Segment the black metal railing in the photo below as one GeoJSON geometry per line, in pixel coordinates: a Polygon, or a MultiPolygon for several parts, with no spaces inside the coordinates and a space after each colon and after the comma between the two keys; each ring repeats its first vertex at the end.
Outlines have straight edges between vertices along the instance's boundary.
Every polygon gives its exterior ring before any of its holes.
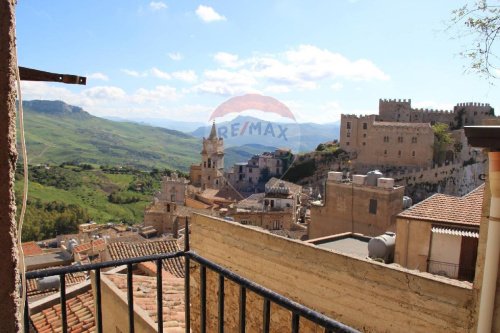
{"type": "MultiPolygon", "coordinates": [[[[185,247],[183,251],[145,256],[97,263],[27,272],[26,279],[32,279],[53,276],[60,276],[60,284],[61,324],[63,333],[68,332],[66,306],[66,293],[65,276],[70,273],[95,271],[95,318],[96,332],[103,333],[102,320],[101,293],[101,279],[100,275],[101,269],[127,265],[127,291],[129,332],[134,333],[134,317],[133,284],[132,273],[134,264],[151,261],[156,262],[157,302],[157,322],[158,332],[163,332],[162,275],[162,261],[178,257],[184,257],[185,261],[185,333],[191,333],[190,292],[190,261],[198,262],[200,269],[200,332],[205,333],[207,329],[206,286],[207,269],[218,273],[218,333],[224,333],[224,285],[225,279],[232,281],[240,286],[239,301],[239,332],[244,333],[246,329],[246,291],[250,290],[263,298],[263,320],[262,325],[264,333],[268,333],[270,329],[270,304],[274,303],[292,312],[291,333],[299,333],[300,318],[304,318],[323,327],[325,333],[338,332],[346,333],[358,331],[289,299],[266,288],[198,255],[189,249],[189,232],[185,232],[185,247]]],[[[25,332],[29,332],[30,322],[28,297],[26,297],[24,322],[25,332]]]]}

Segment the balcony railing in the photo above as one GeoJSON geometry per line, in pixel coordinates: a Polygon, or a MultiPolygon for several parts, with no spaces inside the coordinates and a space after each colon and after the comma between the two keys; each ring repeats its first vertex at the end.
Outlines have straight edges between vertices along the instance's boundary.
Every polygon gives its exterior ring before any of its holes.
{"type": "Polygon", "coordinates": [[[428,260],[428,272],[431,273],[456,279],[469,281],[473,281],[475,273],[475,267],[462,267],[458,264],[451,263],[432,260],[428,260]]]}
{"type": "MultiPolygon", "coordinates": [[[[156,265],[157,305],[158,332],[163,332],[162,271],[162,260],[180,257],[185,257],[185,333],[191,333],[190,305],[190,260],[200,264],[200,333],[206,333],[206,273],[208,268],[219,275],[218,284],[218,314],[218,333],[224,332],[224,279],[228,279],[239,285],[240,290],[239,297],[239,332],[244,333],[246,325],[246,291],[249,290],[259,295],[264,299],[263,308],[262,332],[266,333],[270,332],[270,314],[271,302],[292,312],[292,318],[290,330],[293,333],[298,333],[300,319],[304,318],[324,328],[324,333],[343,332],[360,332],[356,330],[289,299],[210,261],[195,253],[189,249],[189,231],[185,235],[185,247],[183,251],[145,256],[97,263],[27,272],[26,279],[33,279],[59,275],[60,285],[61,323],[63,333],[68,331],[66,303],[66,293],[65,276],[72,273],[93,271],[95,275],[95,317],[97,333],[103,332],[101,298],[101,278],[100,274],[102,269],[127,265],[127,288],[128,322],[129,332],[134,333],[134,315],[133,284],[132,273],[134,264],[154,261],[156,265]]],[[[25,333],[30,332],[30,322],[28,298],[26,296],[24,324],[25,333]]]]}

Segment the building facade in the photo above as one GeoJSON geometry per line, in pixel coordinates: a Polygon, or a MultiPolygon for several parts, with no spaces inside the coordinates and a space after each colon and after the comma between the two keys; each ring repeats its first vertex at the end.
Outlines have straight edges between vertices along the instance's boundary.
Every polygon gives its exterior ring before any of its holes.
{"type": "Polygon", "coordinates": [[[343,179],[341,172],[330,172],[325,188],[325,199],[321,202],[313,202],[310,209],[311,219],[309,226],[309,239],[318,238],[347,232],[358,233],[370,236],[377,236],[389,231],[395,231],[395,216],[403,210],[404,187],[390,185],[395,180],[387,178],[379,178],[377,185],[367,185],[366,176],[354,175],[353,180],[343,179]],[[382,185],[380,179],[387,180],[390,186],[382,185]]]}

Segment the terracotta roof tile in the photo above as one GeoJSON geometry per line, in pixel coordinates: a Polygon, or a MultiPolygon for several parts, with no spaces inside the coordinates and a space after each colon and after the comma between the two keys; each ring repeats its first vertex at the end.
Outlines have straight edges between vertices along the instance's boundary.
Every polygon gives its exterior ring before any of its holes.
{"type": "Polygon", "coordinates": [[[72,252],[79,253],[90,250],[93,246],[96,250],[100,251],[104,250],[106,243],[105,239],[100,238],[100,239],[95,240],[75,246],[72,252]]]}
{"type": "MultiPolygon", "coordinates": [[[[148,241],[128,243],[122,242],[113,243],[108,245],[109,254],[112,260],[116,260],[150,255],[163,253],[176,252],[180,250],[176,240],[161,240],[157,241],[148,241]]],[[[179,257],[177,258],[167,259],[163,261],[163,268],[172,274],[177,277],[184,277],[184,259],[179,257]]]]}
{"type": "Polygon", "coordinates": [[[33,241],[31,242],[22,243],[22,247],[24,255],[25,256],[31,256],[36,255],[43,254],[43,250],[34,242],[33,241]]]}
{"type": "MultiPolygon", "coordinates": [[[[53,289],[39,290],[37,284],[36,279],[27,279],[26,284],[27,282],[27,286],[28,296],[32,299],[38,299],[42,297],[45,297],[51,294],[58,292],[58,289],[53,289]]],[[[74,273],[66,274],[65,277],[66,287],[69,287],[85,281],[87,277],[87,274],[83,272],[74,273]]]]}
{"type": "MultiPolygon", "coordinates": [[[[163,294],[163,327],[170,332],[175,332],[175,329],[181,329],[185,327],[184,304],[184,279],[171,276],[167,274],[163,274],[162,286],[163,294]]],[[[133,292],[134,300],[134,304],[145,310],[152,319],[156,322],[158,322],[156,296],[157,292],[156,285],[156,277],[133,275],[133,284],[134,288],[133,292]]],[[[106,275],[119,289],[125,293],[127,292],[127,281],[126,274],[121,274],[115,273],[106,275]]]]}
{"type": "Polygon", "coordinates": [[[484,190],[484,184],[462,197],[457,197],[441,194],[435,194],[429,198],[413,206],[399,214],[397,217],[418,219],[432,221],[453,223],[465,225],[480,225],[482,207],[484,190]]]}
{"type": "MultiPolygon", "coordinates": [[[[68,333],[86,332],[95,332],[94,307],[94,302],[92,290],[88,290],[74,297],[68,299],[66,303],[67,313],[68,333]]],[[[35,328],[38,333],[47,332],[61,332],[61,308],[60,304],[58,304],[31,315],[31,319],[35,328]]]]}

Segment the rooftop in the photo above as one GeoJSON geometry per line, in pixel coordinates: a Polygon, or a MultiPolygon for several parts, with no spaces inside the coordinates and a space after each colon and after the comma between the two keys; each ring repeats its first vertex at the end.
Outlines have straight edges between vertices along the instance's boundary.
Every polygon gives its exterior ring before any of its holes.
{"type": "Polygon", "coordinates": [[[59,252],[46,253],[38,255],[31,256],[25,257],[25,264],[28,270],[32,267],[45,266],[54,266],[68,264],[72,261],[71,255],[64,251],[57,251],[59,252]]]}
{"type": "MultiPolygon", "coordinates": [[[[156,241],[148,241],[128,243],[120,242],[113,243],[108,245],[108,249],[111,260],[116,260],[150,255],[164,253],[176,252],[180,250],[176,240],[160,240],[156,241]]],[[[163,260],[163,268],[176,277],[184,277],[184,258],[173,258],[169,259],[163,260]]]]}
{"type": "MultiPolygon", "coordinates": [[[[184,300],[184,279],[172,277],[164,276],[162,280],[163,302],[163,322],[164,332],[169,333],[184,332],[185,323],[184,300]]],[[[133,275],[133,281],[134,289],[133,294],[134,300],[134,304],[141,308],[156,322],[158,322],[156,296],[157,292],[156,281],[156,277],[133,275]]],[[[113,273],[104,275],[115,284],[119,290],[126,294],[127,290],[127,278],[126,274],[113,273]]]]}
{"type": "Polygon", "coordinates": [[[371,237],[368,237],[356,234],[347,233],[347,234],[338,235],[326,237],[316,240],[311,240],[310,243],[315,244],[317,247],[329,250],[332,250],[339,253],[347,254],[357,256],[364,258],[368,257],[368,243],[371,237]]]}
{"type": "MultiPolygon", "coordinates": [[[[67,332],[92,332],[95,330],[94,309],[94,297],[91,289],[66,300],[68,326],[71,329],[67,332]]],[[[61,323],[61,305],[58,304],[31,315],[31,319],[35,328],[38,333],[59,332],[62,330],[61,323]]]]}
{"type": "Polygon", "coordinates": [[[29,256],[42,254],[44,252],[43,251],[35,242],[31,241],[31,242],[22,243],[22,247],[24,256],[29,256]]]}
{"type": "Polygon", "coordinates": [[[440,222],[445,222],[466,225],[480,226],[481,214],[483,199],[485,185],[483,184],[469,193],[461,197],[457,197],[438,193],[400,213],[397,217],[440,222]]]}

